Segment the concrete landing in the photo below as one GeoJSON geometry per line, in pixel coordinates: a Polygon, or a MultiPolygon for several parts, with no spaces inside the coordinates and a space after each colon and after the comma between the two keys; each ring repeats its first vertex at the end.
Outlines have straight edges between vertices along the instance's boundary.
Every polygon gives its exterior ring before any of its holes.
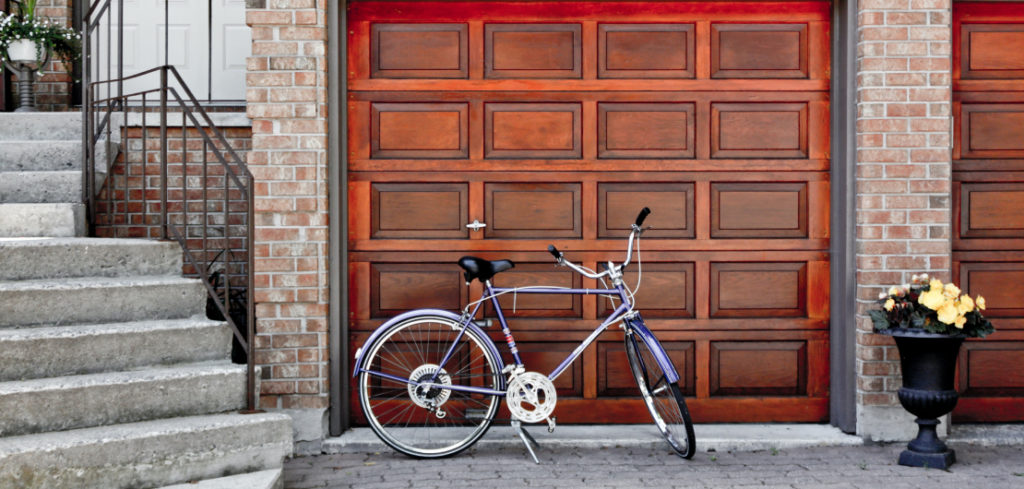
{"type": "MultiPolygon", "coordinates": [[[[697,424],[695,428],[698,452],[752,451],[827,446],[858,446],[864,443],[860,437],[846,434],[833,426],[814,424],[697,424]]],[[[558,426],[554,433],[548,434],[545,426],[537,425],[532,426],[527,429],[542,446],[554,447],[601,448],[659,448],[667,444],[652,423],[636,425],[570,425],[558,426]]],[[[338,437],[325,439],[322,450],[327,454],[342,453],[373,452],[390,449],[379,440],[370,428],[355,428],[338,437]]],[[[482,447],[522,447],[522,442],[509,425],[496,423],[475,446],[482,447]]]]}

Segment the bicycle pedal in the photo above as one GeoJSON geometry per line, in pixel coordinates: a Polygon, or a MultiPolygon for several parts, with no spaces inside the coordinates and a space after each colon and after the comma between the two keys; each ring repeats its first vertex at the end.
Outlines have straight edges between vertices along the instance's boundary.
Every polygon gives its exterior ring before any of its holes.
{"type": "Polygon", "coordinates": [[[547,429],[549,434],[554,432],[556,427],[556,417],[551,417],[547,418],[548,429],[547,429]]]}

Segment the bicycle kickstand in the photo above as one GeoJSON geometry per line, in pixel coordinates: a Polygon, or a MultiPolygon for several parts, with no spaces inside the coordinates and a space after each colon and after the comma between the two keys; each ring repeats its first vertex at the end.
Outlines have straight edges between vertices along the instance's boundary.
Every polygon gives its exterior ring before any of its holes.
{"type": "Polygon", "coordinates": [[[516,430],[519,436],[524,443],[529,453],[537,465],[539,461],[535,453],[534,448],[539,448],[539,445],[535,438],[526,431],[519,420],[512,420],[511,423],[512,427],[516,430]]]}

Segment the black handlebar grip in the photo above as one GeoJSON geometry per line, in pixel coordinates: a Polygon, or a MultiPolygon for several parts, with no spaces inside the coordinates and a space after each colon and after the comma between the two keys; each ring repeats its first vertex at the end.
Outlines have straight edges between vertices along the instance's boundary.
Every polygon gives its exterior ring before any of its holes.
{"type": "Polygon", "coordinates": [[[561,260],[562,258],[562,253],[558,251],[556,247],[553,245],[549,245],[548,248],[549,253],[550,253],[554,256],[556,260],[561,260]]]}
{"type": "Polygon", "coordinates": [[[635,225],[638,227],[642,226],[643,222],[646,218],[651,212],[651,211],[648,207],[644,207],[640,212],[636,220],[635,225]]]}

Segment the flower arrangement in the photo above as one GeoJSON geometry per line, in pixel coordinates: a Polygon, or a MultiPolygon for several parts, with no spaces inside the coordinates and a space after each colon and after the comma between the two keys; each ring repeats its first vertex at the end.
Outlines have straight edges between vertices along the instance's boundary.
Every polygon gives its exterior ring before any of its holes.
{"type": "Polygon", "coordinates": [[[888,291],[879,294],[880,310],[871,310],[869,313],[876,331],[884,331],[893,328],[909,329],[918,328],[930,333],[950,335],[965,335],[971,337],[984,337],[994,331],[993,325],[981,313],[986,307],[985,298],[979,295],[974,300],[967,294],[961,294],[961,290],[952,283],[943,284],[939,279],[929,279],[927,274],[913,275],[911,284],[905,284],[899,287],[893,286],[888,291]]]}
{"type": "Polygon", "coordinates": [[[18,13],[0,13],[0,51],[6,52],[9,44],[21,40],[27,40],[34,41],[37,46],[37,59],[42,59],[45,52],[48,51],[57,58],[67,61],[76,61],[80,55],[80,35],[71,29],[48,19],[37,19],[35,15],[36,0],[22,0],[18,4],[18,13]]]}

